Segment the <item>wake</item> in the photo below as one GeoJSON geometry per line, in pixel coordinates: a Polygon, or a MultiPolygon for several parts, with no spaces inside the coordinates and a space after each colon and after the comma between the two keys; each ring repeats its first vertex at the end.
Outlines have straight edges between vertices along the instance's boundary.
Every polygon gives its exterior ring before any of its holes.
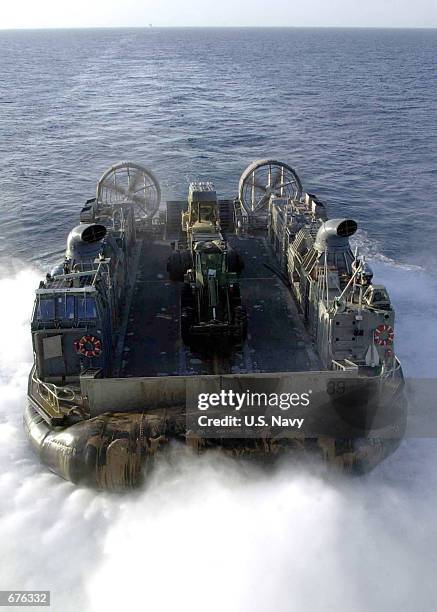
{"type": "MultiPolygon", "coordinates": [[[[142,609],[249,612],[268,609],[283,611],[395,610],[432,609],[437,592],[434,575],[437,558],[437,532],[434,515],[437,490],[433,469],[437,456],[435,440],[405,441],[396,453],[367,477],[351,480],[327,473],[322,466],[293,467],[285,463],[272,474],[213,454],[197,458],[185,453],[160,465],[144,489],[127,495],[99,493],[61,481],[39,464],[26,443],[21,422],[25,402],[27,376],[32,359],[29,325],[34,290],[41,276],[38,271],[23,268],[1,278],[0,327],[0,380],[2,400],[0,410],[0,589],[51,589],[53,610],[95,612],[142,609]]],[[[425,270],[395,265],[377,258],[371,261],[378,282],[386,283],[397,308],[397,345],[407,376],[435,376],[435,347],[431,332],[436,321],[437,286],[432,284],[425,270]],[[417,311],[420,296],[420,327],[417,311]]]]}

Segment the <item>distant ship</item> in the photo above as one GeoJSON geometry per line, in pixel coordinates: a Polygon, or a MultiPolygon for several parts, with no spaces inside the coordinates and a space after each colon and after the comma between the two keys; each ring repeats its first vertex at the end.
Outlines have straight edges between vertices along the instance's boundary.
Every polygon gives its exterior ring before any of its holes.
{"type": "Polygon", "coordinates": [[[31,325],[34,361],[29,380],[25,427],[33,447],[51,470],[71,481],[115,489],[137,485],[171,440],[183,442],[199,453],[213,447],[237,457],[274,457],[314,453],[343,470],[361,472],[371,469],[398,446],[404,431],[406,409],[402,368],[394,350],[395,312],[386,288],[373,282],[372,270],[348,242],[358,224],[349,218],[328,219],[325,205],[315,195],[304,193],[298,175],[288,164],[268,159],[254,162],[241,174],[236,198],[220,199],[211,181],[190,184],[187,199],[167,201],[165,210],[160,210],[161,188],[153,172],[134,162],[121,162],[108,169],[98,182],[96,196],[86,202],[80,213],[80,222],[69,234],[64,259],[48,274],[37,289],[31,325]],[[192,390],[251,388],[279,393],[304,377],[318,387],[323,411],[333,411],[347,427],[338,434],[331,430],[295,435],[285,434],[233,437],[205,437],[187,425],[192,390]]]}

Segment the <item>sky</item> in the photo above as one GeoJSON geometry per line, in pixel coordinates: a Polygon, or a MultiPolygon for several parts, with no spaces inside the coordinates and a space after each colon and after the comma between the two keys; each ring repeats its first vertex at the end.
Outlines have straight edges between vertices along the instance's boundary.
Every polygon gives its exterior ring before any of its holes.
{"type": "Polygon", "coordinates": [[[91,27],[138,27],[151,25],[158,26],[294,26],[391,27],[437,27],[437,0],[236,0],[123,0],[76,0],[68,2],[64,0],[2,0],[0,11],[0,29],[22,28],[91,27]]]}

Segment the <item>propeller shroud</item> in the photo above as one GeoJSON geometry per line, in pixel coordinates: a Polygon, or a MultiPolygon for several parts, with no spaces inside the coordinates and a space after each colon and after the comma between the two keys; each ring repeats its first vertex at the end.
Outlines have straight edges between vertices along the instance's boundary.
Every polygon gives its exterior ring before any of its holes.
{"type": "Polygon", "coordinates": [[[296,200],[300,200],[302,193],[302,184],[297,174],[293,168],[286,164],[280,161],[271,159],[263,159],[255,161],[249,165],[240,177],[239,186],[239,198],[242,205],[249,216],[260,216],[265,215],[266,209],[272,195],[289,198],[296,200]]]}
{"type": "Polygon", "coordinates": [[[107,206],[116,207],[122,204],[130,203],[134,205],[135,217],[136,221],[150,221],[158,211],[161,199],[161,189],[158,181],[152,172],[146,168],[135,162],[127,161],[121,161],[109,168],[102,176],[98,182],[96,195],[97,201],[107,206]]]}

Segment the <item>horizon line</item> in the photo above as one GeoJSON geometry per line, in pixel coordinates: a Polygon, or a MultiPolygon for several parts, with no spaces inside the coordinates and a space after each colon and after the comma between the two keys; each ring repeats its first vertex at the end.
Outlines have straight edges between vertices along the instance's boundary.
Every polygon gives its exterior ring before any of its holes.
{"type": "Polygon", "coordinates": [[[129,25],[115,26],[47,26],[29,27],[25,26],[21,27],[0,27],[0,31],[36,31],[59,30],[120,30],[135,29],[139,30],[143,29],[148,30],[157,29],[273,29],[294,30],[303,29],[333,29],[356,30],[433,30],[437,29],[437,25],[429,26],[406,26],[398,25],[394,26],[374,25],[309,25],[290,26],[278,25],[271,25],[267,26],[261,25],[257,26],[251,25],[182,25],[158,25],[149,24],[139,26],[129,25]]]}

